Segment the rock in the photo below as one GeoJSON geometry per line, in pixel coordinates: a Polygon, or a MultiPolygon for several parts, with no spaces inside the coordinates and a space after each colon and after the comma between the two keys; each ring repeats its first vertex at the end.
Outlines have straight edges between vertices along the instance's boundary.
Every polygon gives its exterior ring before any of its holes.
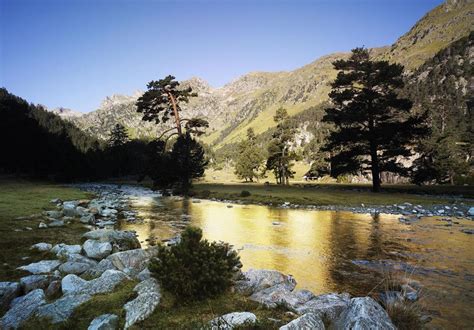
{"type": "Polygon", "coordinates": [[[271,225],[277,226],[281,225],[281,223],[276,221],[275,221],[271,223],[273,224],[271,225]]]}
{"type": "Polygon", "coordinates": [[[48,217],[52,218],[57,219],[61,218],[63,215],[64,214],[60,211],[55,210],[51,211],[45,211],[44,214],[48,217]]]}
{"type": "Polygon", "coordinates": [[[112,245],[108,242],[101,242],[94,240],[89,239],[83,244],[83,248],[85,252],[86,255],[90,258],[96,259],[99,260],[103,259],[109,255],[112,251],[112,245]]]}
{"type": "Polygon", "coordinates": [[[362,298],[353,298],[348,306],[345,310],[335,322],[335,328],[344,329],[397,329],[392,323],[387,313],[376,301],[369,297],[364,297],[362,298]]]}
{"type": "Polygon", "coordinates": [[[21,291],[21,288],[19,283],[15,282],[0,282],[0,310],[5,308],[5,310],[9,307],[12,300],[20,295],[21,291]]]}
{"type": "Polygon", "coordinates": [[[151,273],[148,268],[145,268],[144,270],[139,273],[136,277],[139,281],[143,281],[148,279],[151,278],[151,273]]]}
{"type": "Polygon", "coordinates": [[[40,243],[39,243],[32,245],[30,249],[35,250],[42,252],[48,251],[51,250],[52,246],[52,245],[48,243],[42,243],[44,242],[40,243]]]}
{"type": "Polygon", "coordinates": [[[51,222],[48,225],[48,227],[63,227],[65,224],[63,220],[55,220],[51,222]]]}
{"type": "Polygon", "coordinates": [[[61,281],[59,280],[55,280],[50,283],[45,291],[46,296],[48,297],[52,297],[57,296],[60,292],[61,294],[61,281]]]}
{"type": "Polygon", "coordinates": [[[75,274],[79,275],[82,274],[93,267],[88,263],[84,263],[71,261],[67,261],[59,267],[59,271],[66,274],[75,274]]]}
{"type": "Polygon", "coordinates": [[[95,318],[91,323],[88,328],[88,330],[114,330],[118,328],[118,316],[114,314],[104,314],[95,318]]]}
{"type": "Polygon", "coordinates": [[[288,309],[294,311],[299,307],[303,305],[316,297],[311,291],[307,290],[298,290],[290,293],[282,297],[281,301],[279,303],[284,306],[288,309]]]}
{"type": "Polygon", "coordinates": [[[62,289],[63,294],[67,295],[76,294],[87,294],[91,295],[110,292],[121,282],[125,279],[128,278],[127,275],[120,271],[114,270],[107,270],[98,278],[88,281],[85,280],[73,274],[69,274],[63,278],[61,283],[62,289]]]}
{"type": "Polygon", "coordinates": [[[93,277],[97,277],[101,275],[107,270],[111,269],[113,270],[117,270],[117,269],[110,260],[106,259],[102,259],[98,264],[87,271],[86,271],[84,275],[93,277]]]}
{"type": "Polygon", "coordinates": [[[474,229],[464,229],[460,231],[466,234],[470,234],[470,235],[474,234],[474,229]]]}
{"type": "Polygon", "coordinates": [[[36,316],[49,319],[53,324],[60,323],[66,321],[72,314],[75,308],[87,301],[91,299],[91,296],[87,294],[78,294],[76,295],[68,295],[64,296],[57,300],[52,303],[43,305],[39,307],[36,313],[36,316]]]}
{"type": "Polygon", "coordinates": [[[324,330],[325,328],[324,324],[320,317],[316,314],[312,313],[306,313],[298,318],[283,326],[278,329],[281,330],[292,330],[307,329],[324,330]]]}
{"type": "Polygon", "coordinates": [[[243,274],[245,279],[236,282],[235,289],[240,293],[247,295],[251,295],[255,292],[280,284],[282,284],[288,291],[292,291],[296,287],[296,282],[291,275],[285,275],[279,272],[272,270],[257,270],[251,269],[243,274]]]}
{"type": "Polygon", "coordinates": [[[161,298],[160,287],[158,283],[155,279],[151,278],[141,282],[135,286],[134,290],[139,295],[133,300],[128,302],[124,305],[124,309],[126,314],[125,319],[125,329],[126,329],[136,323],[145,319],[150,315],[151,315],[159,303],[161,298]]]}
{"type": "Polygon", "coordinates": [[[118,248],[119,251],[124,251],[133,249],[137,249],[141,247],[140,243],[133,232],[113,230],[109,229],[98,229],[100,230],[89,231],[82,236],[86,239],[91,239],[96,240],[102,242],[109,242],[118,248]]]}
{"type": "Polygon", "coordinates": [[[81,216],[86,216],[89,212],[90,211],[86,208],[81,206],[77,206],[76,209],[76,211],[77,215],[83,217],[81,216]]]}
{"type": "Polygon", "coordinates": [[[255,301],[263,305],[268,308],[275,308],[279,306],[285,299],[285,297],[291,295],[291,291],[283,284],[277,284],[277,285],[255,292],[250,296],[250,300],[255,301]]]}
{"type": "Polygon", "coordinates": [[[29,275],[31,276],[22,277],[20,280],[20,285],[23,290],[24,294],[34,290],[39,289],[43,289],[47,288],[52,279],[52,277],[48,275],[29,275]]]}
{"type": "Polygon", "coordinates": [[[127,268],[134,270],[137,274],[143,270],[147,267],[150,259],[156,255],[157,249],[151,248],[146,250],[140,249],[131,250],[119,252],[113,254],[107,257],[118,270],[123,270],[127,268]]]}
{"type": "Polygon", "coordinates": [[[346,310],[350,302],[350,298],[349,294],[345,293],[341,294],[331,293],[329,294],[320,295],[295,308],[296,309],[292,310],[301,315],[311,312],[316,314],[321,317],[333,321],[345,310],[346,310]]]}
{"type": "Polygon", "coordinates": [[[42,261],[23,266],[16,268],[18,269],[27,271],[33,274],[42,274],[49,273],[53,272],[56,268],[58,268],[61,263],[59,260],[44,260],[42,261]]]}
{"type": "Polygon", "coordinates": [[[118,213],[118,211],[114,209],[111,209],[107,208],[105,209],[104,209],[100,211],[100,215],[104,217],[109,217],[113,216],[118,213]]]}
{"type": "Polygon", "coordinates": [[[80,222],[86,224],[94,224],[95,222],[95,216],[92,214],[85,214],[87,215],[83,215],[80,219],[80,222]]]}
{"type": "Polygon", "coordinates": [[[235,312],[226,314],[214,319],[210,323],[211,329],[215,330],[219,329],[232,329],[235,327],[254,324],[257,320],[255,314],[248,312],[235,312]]]}
{"type": "Polygon", "coordinates": [[[467,212],[468,215],[470,216],[474,216],[474,207],[470,207],[468,211],[467,212]]]}
{"type": "Polygon", "coordinates": [[[57,198],[50,200],[50,203],[55,204],[61,204],[62,202],[62,200],[58,198],[57,198]]]}
{"type": "Polygon", "coordinates": [[[388,291],[380,293],[379,298],[381,302],[384,306],[388,306],[393,304],[398,301],[402,301],[403,299],[402,293],[398,291],[388,291]]]}
{"type": "Polygon", "coordinates": [[[0,329],[14,329],[18,328],[33,315],[40,306],[46,303],[44,293],[42,289],[38,289],[32,291],[25,295],[14,299],[11,303],[11,307],[4,315],[0,320],[0,329]]]}
{"type": "Polygon", "coordinates": [[[63,212],[65,216],[74,217],[78,216],[78,212],[76,210],[76,206],[75,204],[71,204],[71,202],[64,202],[63,205],[63,212]]]}
{"type": "Polygon", "coordinates": [[[40,222],[38,226],[39,229],[44,229],[49,227],[44,223],[44,222],[40,222]]]}
{"type": "Polygon", "coordinates": [[[52,254],[53,252],[58,257],[67,257],[72,254],[80,254],[82,249],[83,248],[79,245],[69,245],[61,243],[56,245],[51,249],[52,254]]]}

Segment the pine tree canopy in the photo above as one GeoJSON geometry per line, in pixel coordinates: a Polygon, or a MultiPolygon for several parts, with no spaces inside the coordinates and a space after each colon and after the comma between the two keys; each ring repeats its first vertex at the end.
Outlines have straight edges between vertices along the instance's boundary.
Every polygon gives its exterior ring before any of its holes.
{"type": "Polygon", "coordinates": [[[399,161],[399,157],[408,157],[412,155],[413,144],[416,139],[426,135],[429,131],[424,124],[424,115],[415,116],[410,113],[412,102],[398,96],[399,89],[403,87],[403,66],[385,61],[372,61],[366,48],[355,48],[349,59],[334,61],[334,68],[339,71],[336,79],[332,85],[332,90],[329,95],[332,101],[333,106],[327,109],[323,121],[333,123],[336,129],[329,135],[328,141],[323,150],[331,152],[332,176],[348,173],[353,174],[370,171],[372,174],[373,190],[378,191],[380,187],[380,172],[392,172],[407,176],[408,170],[399,161]]]}

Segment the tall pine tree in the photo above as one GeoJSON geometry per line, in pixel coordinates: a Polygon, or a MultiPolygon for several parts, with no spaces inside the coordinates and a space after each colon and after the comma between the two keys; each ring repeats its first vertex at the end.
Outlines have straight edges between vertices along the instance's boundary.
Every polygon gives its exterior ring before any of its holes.
{"type": "Polygon", "coordinates": [[[408,169],[399,162],[400,157],[408,157],[412,155],[413,141],[426,135],[429,131],[424,124],[424,116],[415,116],[410,114],[412,103],[409,99],[398,98],[398,90],[403,87],[403,66],[398,64],[391,64],[386,61],[372,61],[366,48],[355,48],[348,60],[338,60],[333,63],[335,69],[339,71],[336,79],[332,85],[332,90],[329,95],[334,106],[327,109],[323,121],[333,123],[336,129],[330,134],[324,150],[332,153],[331,162],[331,175],[336,176],[341,174],[370,172],[372,176],[373,192],[379,192],[381,184],[380,173],[386,171],[408,176],[408,169]]]}
{"type": "Polygon", "coordinates": [[[265,158],[257,144],[255,134],[252,128],[247,129],[247,139],[241,142],[238,147],[239,154],[235,165],[235,174],[241,179],[252,182],[254,178],[258,180],[262,175],[264,162],[265,158]]]}

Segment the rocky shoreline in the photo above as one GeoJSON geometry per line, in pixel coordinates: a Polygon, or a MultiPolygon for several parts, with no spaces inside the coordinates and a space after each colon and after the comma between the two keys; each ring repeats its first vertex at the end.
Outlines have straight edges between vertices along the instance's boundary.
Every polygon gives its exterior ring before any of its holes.
{"type": "MultiPolygon", "coordinates": [[[[96,198],[91,200],[63,201],[56,199],[51,201],[56,209],[44,212],[45,221],[40,223],[39,228],[62,226],[77,220],[91,230],[80,237],[81,244],[70,245],[64,244],[52,245],[46,242],[35,243],[30,249],[50,253],[51,258],[19,267],[32,275],[24,276],[17,282],[0,282],[0,306],[7,311],[0,320],[0,328],[5,329],[17,329],[34,317],[47,319],[53,324],[59,324],[68,320],[76,308],[99,294],[112,293],[123,281],[135,281],[135,297],[123,306],[125,329],[149,317],[160,304],[161,296],[160,285],[151,275],[148,269],[149,260],[156,255],[157,247],[142,249],[135,233],[105,228],[116,224],[119,218],[136,221],[136,214],[128,206],[128,198],[135,193],[142,195],[145,190],[140,187],[128,187],[124,189],[114,185],[88,185],[80,187],[96,193],[96,198]]],[[[250,270],[241,274],[233,290],[268,308],[283,308],[295,319],[279,329],[298,329],[302,328],[323,329],[328,321],[335,328],[361,327],[366,328],[379,327],[395,329],[387,313],[378,302],[369,297],[351,298],[348,293],[316,295],[307,290],[295,290],[296,282],[293,277],[273,270],[250,270]]],[[[230,329],[238,325],[257,322],[257,317],[248,311],[237,311],[209,321],[209,327],[213,329],[230,329]]],[[[89,329],[114,329],[118,327],[119,316],[111,314],[97,316],[90,324],[89,329]]],[[[410,299],[405,290],[397,296],[400,300],[410,299]]],[[[150,196],[155,193],[145,189],[150,196]]],[[[176,240],[167,243],[175,244],[176,240]]]]}

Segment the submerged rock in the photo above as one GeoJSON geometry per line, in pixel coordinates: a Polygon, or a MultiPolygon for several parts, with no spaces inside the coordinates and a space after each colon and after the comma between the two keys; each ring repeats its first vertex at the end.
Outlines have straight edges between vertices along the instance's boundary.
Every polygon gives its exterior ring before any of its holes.
{"type": "Polygon", "coordinates": [[[128,302],[124,305],[124,309],[126,314],[125,319],[125,328],[129,327],[136,323],[145,319],[150,315],[151,315],[160,302],[161,296],[160,287],[158,283],[155,279],[151,278],[141,282],[135,286],[134,290],[139,295],[133,300],[128,302]]]}
{"type": "Polygon", "coordinates": [[[335,324],[335,328],[344,329],[396,329],[396,328],[391,321],[387,313],[376,301],[369,297],[365,297],[361,298],[355,298],[351,299],[350,304],[340,316],[335,324]]]}
{"type": "Polygon", "coordinates": [[[232,329],[236,327],[255,324],[257,320],[255,314],[248,312],[232,312],[234,313],[229,313],[216,318],[211,321],[210,322],[211,329],[215,330],[219,329],[232,329]]]}
{"type": "Polygon", "coordinates": [[[305,329],[324,330],[325,328],[323,321],[321,319],[317,314],[313,313],[306,313],[298,318],[283,326],[278,329],[281,330],[296,330],[305,329]]]}
{"type": "Polygon", "coordinates": [[[40,306],[46,303],[44,293],[42,289],[38,289],[33,291],[32,291],[26,295],[14,299],[11,303],[11,307],[4,315],[0,320],[0,329],[14,329],[18,328],[33,315],[40,306]]]}
{"type": "Polygon", "coordinates": [[[57,269],[61,263],[59,260],[44,260],[42,261],[23,266],[16,268],[18,269],[27,271],[33,274],[41,274],[50,273],[57,269]]]}
{"type": "Polygon", "coordinates": [[[118,328],[118,316],[114,314],[104,314],[97,317],[92,321],[87,330],[114,330],[118,328]]]}
{"type": "Polygon", "coordinates": [[[21,291],[21,288],[19,283],[15,282],[0,282],[0,309],[4,309],[8,308],[12,300],[20,295],[21,291]]]}

